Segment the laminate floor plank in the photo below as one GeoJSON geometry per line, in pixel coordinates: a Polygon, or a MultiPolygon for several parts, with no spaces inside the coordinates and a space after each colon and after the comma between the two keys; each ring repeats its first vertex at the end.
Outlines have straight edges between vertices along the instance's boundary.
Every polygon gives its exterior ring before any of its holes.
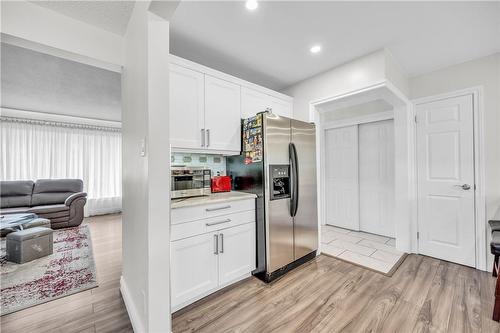
{"type": "MultiPolygon", "coordinates": [[[[249,332],[254,333],[282,332],[286,333],[329,332],[438,332],[500,332],[500,324],[491,320],[496,280],[488,273],[436,259],[418,255],[409,255],[394,274],[389,277],[335,258],[322,255],[295,269],[269,285],[252,277],[209,296],[175,313],[172,322],[173,332],[249,332]]],[[[113,215],[85,219],[91,230],[99,287],[0,317],[2,332],[35,332],[88,333],[133,332],[119,289],[121,270],[121,215],[113,215]]]]}
{"type": "Polygon", "coordinates": [[[457,291],[453,278],[457,276],[458,271],[456,265],[445,262],[441,262],[433,279],[431,287],[428,292],[425,300],[420,311],[419,316],[414,328],[417,331],[434,331],[443,332],[448,331],[448,325],[453,304],[453,300],[457,291]]]}
{"type": "Polygon", "coordinates": [[[121,243],[121,215],[111,215],[86,218],[83,223],[89,225],[90,229],[99,287],[88,290],[6,315],[0,318],[1,333],[20,332],[26,333],[33,332],[39,333],[46,332],[59,332],[63,333],[82,332],[131,332],[132,330],[129,318],[119,290],[119,282],[121,274],[122,250],[121,243]]]}
{"type": "Polygon", "coordinates": [[[208,297],[174,314],[173,319],[173,332],[292,332],[431,332],[500,332],[500,324],[491,320],[491,316],[495,279],[488,273],[436,259],[418,255],[409,255],[391,278],[328,256],[319,256],[312,261],[290,272],[280,279],[270,284],[265,284],[252,277],[239,284],[213,296],[208,297]]]}

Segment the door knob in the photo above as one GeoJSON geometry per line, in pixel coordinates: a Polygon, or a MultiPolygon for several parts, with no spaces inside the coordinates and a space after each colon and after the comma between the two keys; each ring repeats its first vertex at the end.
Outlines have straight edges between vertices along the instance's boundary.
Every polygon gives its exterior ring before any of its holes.
{"type": "Polygon", "coordinates": [[[471,188],[472,187],[468,184],[464,184],[462,185],[456,185],[454,186],[460,187],[464,190],[470,190],[471,188]]]}

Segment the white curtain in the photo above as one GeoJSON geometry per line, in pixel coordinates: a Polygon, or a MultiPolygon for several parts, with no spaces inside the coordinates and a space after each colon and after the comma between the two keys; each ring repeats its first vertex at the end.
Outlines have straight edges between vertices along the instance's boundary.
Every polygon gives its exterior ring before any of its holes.
{"type": "Polygon", "coordinates": [[[22,180],[27,179],[34,180],[44,178],[75,178],[82,179],[84,183],[84,191],[88,194],[85,212],[86,216],[103,214],[121,211],[121,199],[122,195],[121,178],[122,171],[121,164],[121,133],[119,129],[72,124],[20,119],[2,118],[0,122],[1,138],[1,149],[0,176],[2,180],[22,180]]]}

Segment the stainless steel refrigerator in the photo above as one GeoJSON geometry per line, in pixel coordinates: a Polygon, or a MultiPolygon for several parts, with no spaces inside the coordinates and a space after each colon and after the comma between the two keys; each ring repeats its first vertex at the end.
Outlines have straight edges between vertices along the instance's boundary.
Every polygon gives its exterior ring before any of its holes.
{"type": "Polygon", "coordinates": [[[253,274],[268,282],[289,270],[315,257],[318,246],[318,230],[317,207],[315,125],[264,112],[243,121],[242,128],[242,155],[227,158],[227,174],[232,177],[234,190],[257,194],[256,224],[257,244],[257,267],[253,274]]]}

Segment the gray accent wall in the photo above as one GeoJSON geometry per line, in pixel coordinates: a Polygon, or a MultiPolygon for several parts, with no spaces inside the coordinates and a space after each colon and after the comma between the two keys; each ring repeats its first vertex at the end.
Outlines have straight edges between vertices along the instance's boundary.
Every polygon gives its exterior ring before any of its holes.
{"type": "Polygon", "coordinates": [[[46,54],[5,43],[1,43],[1,83],[2,107],[7,108],[57,114],[106,120],[121,121],[121,74],[111,71],[46,54]]]}

